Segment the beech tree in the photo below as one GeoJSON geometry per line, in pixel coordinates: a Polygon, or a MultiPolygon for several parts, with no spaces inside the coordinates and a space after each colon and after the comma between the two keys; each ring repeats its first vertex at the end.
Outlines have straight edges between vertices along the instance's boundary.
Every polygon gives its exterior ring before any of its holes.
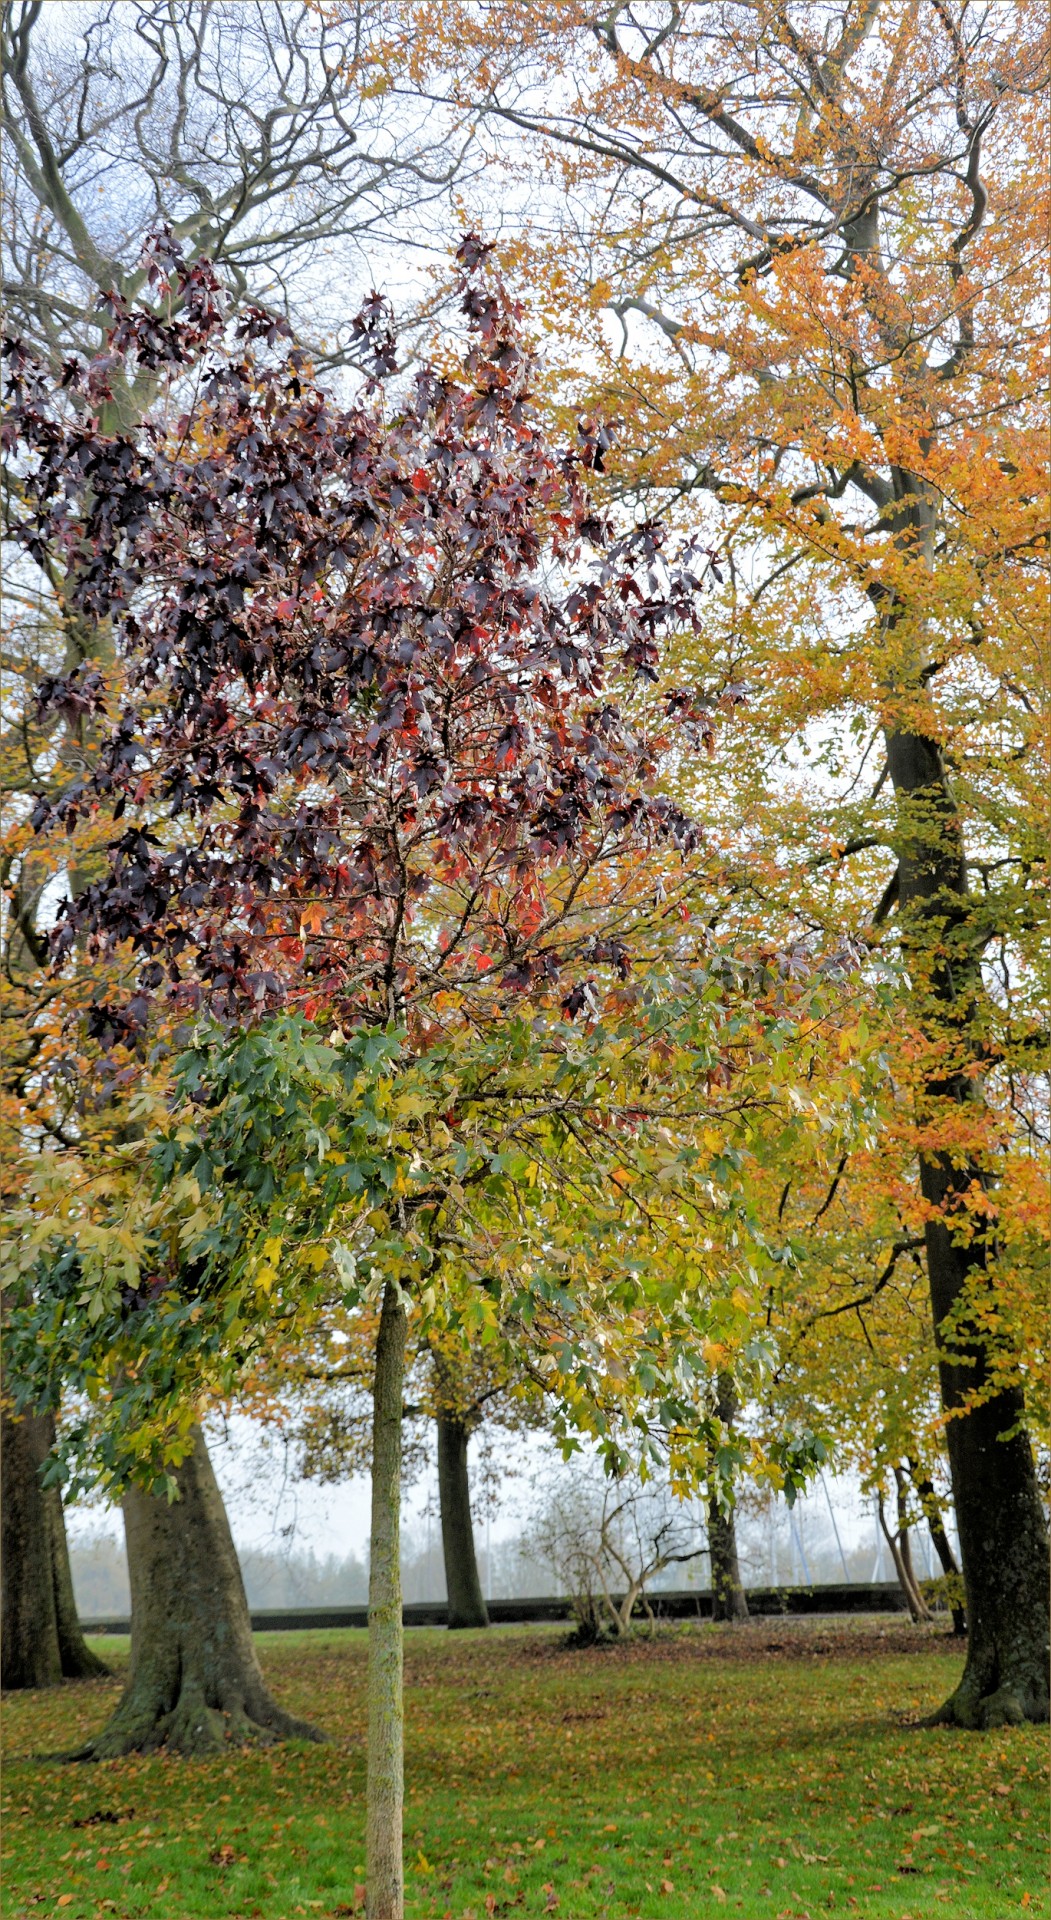
{"type": "Polygon", "coordinates": [[[702,684],[747,693],[734,750],[726,736],[719,771],[726,842],[739,854],[741,906],[801,927],[846,923],[896,962],[900,991],[886,1037],[904,1100],[894,1123],[913,1165],[909,1228],[923,1239],[971,1632],[966,1669],[943,1717],[970,1727],[1047,1715],[1048,1540],[1027,1429],[1026,1394],[1041,1394],[1035,1348],[1018,1341],[1008,1364],[1002,1331],[1025,1320],[1033,1283],[1008,1249],[1030,1231],[1046,1148],[1041,1121],[1040,915],[1030,885],[1043,864],[1042,796],[1047,780],[1038,635],[1045,621],[1044,304],[1037,288],[1046,205],[1046,23],[1026,7],[979,12],[950,0],[839,0],[823,9],[735,0],[723,7],[565,5],[524,25],[514,8],[449,8],[403,41],[408,84],[476,106],[497,133],[516,128],[565,191],[548,198],[556,239],[522,241],[532,276],[548,286],[560,342],[585,339],[604,369],[581,368],[570,388],[617,409],[626,425],[613,483],[702,518],[727,572],[720,608],[689,655],[702,684]]]}

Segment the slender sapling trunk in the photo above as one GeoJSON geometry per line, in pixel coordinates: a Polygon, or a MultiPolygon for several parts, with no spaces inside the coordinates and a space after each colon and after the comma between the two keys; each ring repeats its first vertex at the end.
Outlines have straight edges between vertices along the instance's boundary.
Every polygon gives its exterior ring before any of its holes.
{"type": "Polygon", "coordinates": [[[403,1636],[400,1543],[402,1421],[407,1322],[405,1307],[397,1288],[388,1281],[384,1290],[376,1354],[373,1438],[368,1660],[367,1882],[367,1920],[404,1920],[403,1852],[403,1636]]]}

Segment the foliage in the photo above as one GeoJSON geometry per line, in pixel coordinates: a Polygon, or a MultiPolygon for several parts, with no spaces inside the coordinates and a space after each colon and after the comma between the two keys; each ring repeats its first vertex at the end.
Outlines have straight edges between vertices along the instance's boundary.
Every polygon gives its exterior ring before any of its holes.
{"type": "MultiPolygon", "coordinates": [[[[423,1337],[451,1328],[513,1362],[515,1342],[566,1407],[617,1458],[616,1429],[633,1405],[644,1451],[653,1428],[682,1441],[677,1468],[688,1478],[699,1429],[696,1383],[711,1365],[762,1369],[766,1351],[751,1322],[756,1270],[736,1226],[742,1157],[771,1104],[818,1110],[788,1084],[821,1050],[828,962],[710,954],[696,915],[714,881],[683,809],[653,790],[655,761],[710,722],[681,689],[653,702],[657,637],[674,621],[695,620],[699,575],[650,522],[616,537],[585,491],[605,439],[584,422],[577,452],[551,449],[533,409],[519,314],[475,239],[461,246],[463,306],[473,338],[460,377],[423,369],[393,413],[376,396],[396,354],[385,307],[370,302],[359,325],[376,370],[371,388],[349,409],[325,396],[273,317],[250,307],[228,339],[217,280],[162,234],[151,242],[148,273],[171,318],[115,300],[110,356],[51,381],[16,344],[9,350],[27,551],[63,557],[80,615],[112,622],[124,685],[116,717],[108,678],[93,662],[54,677],[41,692],[45,711],[95,714],[101,749],[81,780],[36,810],[39,830],[101,817],[123,822],[101,874],[64,905],[55,952],[139,953],[138,993],[108,1017],[128,1040],[145,1027],[162,984],[174,1009],[225,1015],[228,1031],[199,1024],[178,1067],[173,1123],[149,1107],[148,1139],[63,1193],[64,1164],[42,1159],[16,1269],[32,1279],[20,1356],[26,1381],[68,1372],[97,1406],[108,1395],[101,1469],[113,1475],[123,1446],[145,1473],[185,1442],[192,1396],[227,1390],[271,1330],[295,1341],[337,1276],[344,1307],[387,1278],[412,1293],[423,1337]],[[172,383],[171,419],[113,433],[100,421],[115,361],[172,383]]],[[[845,1112],[865,1095],[852,1066],[845,1112]]]]}
{"type": "Polygon", "coordinates": [[[512,9],[447,8],[426,27],[412,3],[396,9],[390,71],[476,108],[489,128],[494,169],[513,150],[518,170],[560,182],[513,251],[547,294],[552,338],[563,354],[563,404],[603,407],[621,419],[609,484],[623,498],[658,500],[708,548],[720,578],[700,633],[687,636],[678,667],[711,701],[731,700],[712,770],[696,756],[675,789],[719,830],[735,880],[721,921],[786,943],[792,930],[849,927],[899,966],[894,1015],[883,1023],[890,1089],[880,1156],[844,1168],[839,1220],[868,1220],[878,1272],[896,1245],[943,1221],[958,1251],[959,1291],[939,1330],[954,1372],[953,1406],[1026,1388],[1028,1417],[1045,1433],[1046,1041],[1046,628],[1045,307],[1037,290],[1046,207],[1046,32],[1031,11],[840,0],[817,18],[789,7],[594,11],[574,3],[510,26],[512,9]]]}

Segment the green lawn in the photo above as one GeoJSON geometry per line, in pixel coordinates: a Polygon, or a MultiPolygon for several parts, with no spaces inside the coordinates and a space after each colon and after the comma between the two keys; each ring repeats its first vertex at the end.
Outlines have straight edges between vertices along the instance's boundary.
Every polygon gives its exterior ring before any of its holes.
{"type": "MultiPolygon", "coordinates": [[[[484,1635],[415,1630],[407,1634],[407,1909],[413,1920],[488,1920],[489,1915],[679,1919],[726,1914],[801,1920],[829,1912],[904,1920],[1049,1914],[1044,1729],[976,1735],[920,1729],[908,1720],[938,1703],[959,1670],[960,1654],[944,1637],[896,1623],[761,1621],[741,1631],[694,1624],[620,1650],[571,1652],[560,1629],[495,1629],[484,1635]]],[[[71,1768],[38,1757],[73,1745],[102,1722],[118,1692],[116,1681],[73,1684],[46,1694],[6,1696],[4,1920],[43,1915],[276,1920],[358,1912],[363,1868],[365,1635],[350,1631],[260,1636],[261,1657],[280,1701],[325,1726],[331,1745],[258,1750],[198,1763],[158,1757],[71,1768]]],[[[126,1642],[96,1643],[123,1664],[126,1642]]]]}

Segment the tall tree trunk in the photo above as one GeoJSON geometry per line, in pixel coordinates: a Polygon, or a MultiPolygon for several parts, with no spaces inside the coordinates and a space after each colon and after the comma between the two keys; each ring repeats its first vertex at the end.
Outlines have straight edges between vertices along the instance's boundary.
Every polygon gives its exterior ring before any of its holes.
{"type": "Polygon", "coordinates": [[[443,1411],[437,1417],[438,1469],[442,1538],[448,1602],[448,1628],[487,1628],[489,1619],[478,1570],[471,1511],[468,1466],[469,1433],[466,1423],[443,1411]]]}
{"type": "MultiPolygon", "coordinates": [[[[733,1508],[724,1511],[713,1496],[708,1503],[708,1528],[714,1620],[728,1622],[749,1619],[749,1610],[740,1574],[733,1508]]],[[[738,1411],[738,1402],[732,1376],[721,1372],[717,1379],[716,1414],[729,1434],[738,1411]]]]}
{"type": "Polygon", "coordinates": [[[403,1400],[407,1322],[405,1309],[397,1289],[388,1282],[384,1291],[376,1354],[374,1401],[369,1599],[368,1678],[367,1876],[367,1920],[404,1920],[403,1850],[403,1631],[400,1553],[400,1513],[403,1400]]]}
{"type": "Polygon", "coordinates": [[[55,1438],[54,1416],[49,1413],[14,1420],[4,1411],[0,1439],[2,1450],[2,1604],[0,1680],[6,1689],[54,1686],[63,1678],[96,1677],[110,1671],[85,1643],[76,1613],[61,1497],[58,1487],[44,1489],[39,1474],[55,1438]]]}
{"type": "MultiPolygon", "coordinates": [[[[921,1502],[933,1544],[944,1574],[948,1580],[958,1581],[960,1572],[944,1523],[935,1488],[929,1476],[911,1459],[908,1463],[914,1487],[921,1502]]],[[[954,1635],[961,1636],[966,1633],[966,1615],[963,1606],[955,1601],[950,1604],[954,1635]]]]}
{"type": "MultiPolygon", "coordinates": [[[[982,1295],[987,1250],[981,1234],[953,1234],[954,1214],[966,1228],[966,1198],[988,1180],[981,1168],[945,1150],[920,1154],[920,1186],[930,1212],[925,1227],[926,1252],[948,1450],[959,1533],[970,1637],[966,1665],[959,1685],[936,1718],[972,1728],[1048,1718],[1049,1566],[1048,1541],[1020,1388],[1004,1388],[983,1399],[989,1369],[982,1333],[960,1322],[969,1296],[982,1295]]],[[[965,1113],[981,1097],[974,1080],[968,1030],[977,984],[960,824],[938,744],[919,735],[897,732],[887,736],[888,763],[898,805],[898,895],[916,1005],[928,1044],[945,1049],[945,1071],[931,1070],[925,1090],[929,1119],[954,1108],[965,1113]]]]}
{"type": "Polygon", "coordinates": [[[131,1661],[125,1692],[107,1725],[72,1757],[88,1761],[161,1748],[192,1754],[211,1752],[234,1742],[288,1738],[321,1739],[316,1729],[279,1709],[268,1692],[256,1657],[242,1578],[223,1502],[200,1429],[195,1430],[193,1450],[174,1472],[179,1497],[172,1502],[131,1485],[123,1499],[132,1606],[131,1661]]]}
{"type": "Polygon", "coordinates": [[[53,1580],[51,1574],[51,1538],[44,1493],[38,1476],[49,1446],[45,1416],[29,1416],[15,1421],[5,1411],[2,1417],[2,1677],[5,1689],[41,1688],[58,1684],[62,1677],[53,1580]]]}

